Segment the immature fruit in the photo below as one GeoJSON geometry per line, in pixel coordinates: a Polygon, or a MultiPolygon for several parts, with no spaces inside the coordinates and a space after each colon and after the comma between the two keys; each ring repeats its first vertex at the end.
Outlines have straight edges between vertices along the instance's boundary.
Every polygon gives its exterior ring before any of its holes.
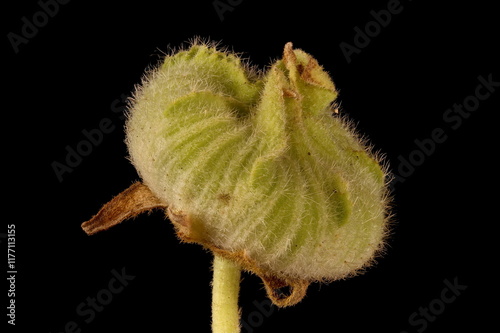
{"type": "Polygon", "coordinates": [[[239,57],[204,44],[195,44],[191,48],[165,58],[163,64],[148,74],[134,96],[126,128],[130,158],[144,183],[134,185],[141,194],[128,201],[138,212],[156,207],[168,207],[167,212],[181,240],[200,244],[239,263],[243,268],[259,275],[265,282],[269,296],[279,306],[291,305],[301,300],[309,283],[315,281],[330,281],[354,275],[369,264],[382,246],[386,230],[386,177],[380,163],[332,105],[338,94],[329,76],[311,56],[287,43],[282,59],[275,62],[265,75],[258,75],[242,62],[239,57]],[[291,286],[290,295],[283,297],[275,291],[282,286],[291,286]]]}

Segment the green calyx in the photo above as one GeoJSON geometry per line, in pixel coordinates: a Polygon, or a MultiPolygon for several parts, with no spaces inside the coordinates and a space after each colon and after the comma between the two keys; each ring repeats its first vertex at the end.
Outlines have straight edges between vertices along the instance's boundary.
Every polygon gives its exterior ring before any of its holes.
{"type": "Polygon", "coordinates": [[[262,277],[274,302],[279,305],[289,305],[301,300],[309,283],[315,281],[330,281],[354,275],[371,263],[382,247],[387,227],[387,202],[386,175],[380,161],[354,132],[349,123],[339,116],[333,104],[337,96],[334,83],[313,57],[287,43],[282,59],[275,62],[265,74],[259,75],[234,55],[203,44],[195,44],[191,48],[166,57],[162,65],[150,73],[136,92],[127,123],[127,142],[131,160],[145,184],[159,201],[164,204],[180,238],[185,241],[199,243],[262,277]],[[271,289],[289,284],[301,293],[281,302],[271,289]]]}

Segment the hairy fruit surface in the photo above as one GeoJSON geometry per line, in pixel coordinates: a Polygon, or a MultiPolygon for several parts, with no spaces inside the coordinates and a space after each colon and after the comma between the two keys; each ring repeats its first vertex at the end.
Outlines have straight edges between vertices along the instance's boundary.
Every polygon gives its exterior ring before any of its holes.
{"type": "Polygon", "coordinates": [[[141,211],[152,206],[165,208],[181,240],[196,243],[238,263],[242,268],[257,274],[264,280],[269,295],[275,304],[283,306],[294,304],[302,299],[310,282],[327,282],[352,276],[368,266],[382,248],[387,230],[387,176],[381,160],[357,134],[335,107],[337,92],[330,77],[312,56],[286,43],[282,59],[274,63],[266,73],[258,74],[233,53],[221,51],[209,45],[195,43],[190,48],[166,57],[161,65],[149,72],[136,92],[130,108],[126,127],[127,143],[131,161],[141,177],[140,193],[154,202],[141,211]],[[284,297],[275,291],[284,286],[291,287],[290,295],[284,297]]]}

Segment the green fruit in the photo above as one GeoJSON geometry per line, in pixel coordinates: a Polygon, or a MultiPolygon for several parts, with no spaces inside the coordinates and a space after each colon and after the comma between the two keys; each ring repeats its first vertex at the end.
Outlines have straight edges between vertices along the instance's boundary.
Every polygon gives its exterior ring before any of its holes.
{"type": "Polygon", "coordinates": [[[276,61],[265,74],[257,74],[237,56],[201,43],[167,57],[159,67],[149,72],[135,94],[129,113],[126,131],[130,158],[144,184],[167,211],[182,241],[199,243],[211,250],[235,261],[244,268],[261,276],[273,301],[279,305],[291,305],[302,299],[309,283],[315,281],[326,282],[353,276],[369,265],[382,248],[387,230],[387,178],[380,159],[354,131],[351,124],[338,114],[334,104],[337,94],[333,81],[313,57],[288,43],[284,50],[283,59],[276,61]],[[275,289],[287,285],[292,288],[290,296],[281,300],[275,289]]]}

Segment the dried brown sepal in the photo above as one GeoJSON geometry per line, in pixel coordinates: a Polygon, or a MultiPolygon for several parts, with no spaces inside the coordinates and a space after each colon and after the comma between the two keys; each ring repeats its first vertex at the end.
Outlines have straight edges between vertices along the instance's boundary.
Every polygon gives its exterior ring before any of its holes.
{"type": "Polygon", "coordinates": [[[295,279],[291,278],[274,276],[268,274],[253,260],[244,251],[236,252],[230,252],[216,247],[211,244],[207,243],[202,245],[213,252],[221,256],[231,260],[239,264],[243,270],[245,270],[255,274],[262,279],[268,297],[277,307],[285,307],[294,305],[300,302],[305,296],[310,282],[306,280],[295,279]],[[288,288],[288,293],[284,293],[279,290],[288,288]]]}
{"type": "Polygon", "coordinates": [[[280,307],[285,307],[294,305],[300,302],[305,296],[310,282],[305,280],[291,279],[282,279],[270,276],[260,276],[264,283],[265,288],[268,296],[274,304],[280,307]],[[286,294],[280,290],[285,288],[290,288],[286,294]]]}
{"type": "Polygon", "coordinates": [[[88,221],[82,223],[81,227],[88,235],[92,235],[96,233],[107,229],[120,223],[126,219],[134,217],[143,212],[151,210],[155,208],[166,208],[166,205],[159,200],[150,190],[147,186],[139,182],[135,182],[128,188],[116,196],[102,207],[97,214],[88,221]]]}

